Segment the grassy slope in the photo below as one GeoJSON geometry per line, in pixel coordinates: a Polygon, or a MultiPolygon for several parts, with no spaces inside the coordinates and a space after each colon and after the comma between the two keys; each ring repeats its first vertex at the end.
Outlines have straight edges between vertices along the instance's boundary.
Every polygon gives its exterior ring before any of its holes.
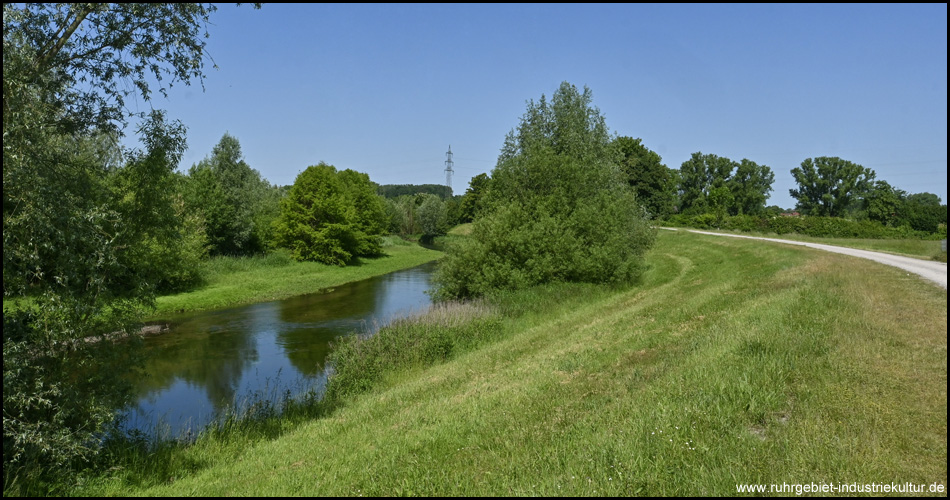
{"type": "Polygon", "coordinates": [[[947,482],[946,291],[900,271],[863,260],[807,249],[742,240],[661,231],[643,285],[627,290],[570,297],[509,322],[506,338],[438,366],[395,374],[382,387],[354,399],[330,417],[295,426],[277,439],[202,443],[179,458],[189,471],[152,488],[130,488],[119,481],[101,484],[90,493],[164,495],[732,495],[737,483],[947,482]]]}
{"type": "Polygon", "coordinates": [[[157,318],[176,312],[205,310],[263,301],[277,300],[297,295],[317,292],[323,289],[416,266],[439,258],[443,253],[424,248],[415,244],[397,244],[384,247],[385,257],[362,259],[360,264],[343,267],[326,265],[314,262],[295,262],[286,258],[227,258],[205,264],[208,269],[208,283],[193,291],[158,297],[156,312],[151,316],[157,318]]]}

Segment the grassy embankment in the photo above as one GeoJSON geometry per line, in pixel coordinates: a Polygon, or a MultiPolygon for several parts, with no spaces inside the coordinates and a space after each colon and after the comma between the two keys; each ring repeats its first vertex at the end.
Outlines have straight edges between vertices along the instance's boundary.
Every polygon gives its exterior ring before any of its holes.
{"type": "Polygon", "coordinates": [[[866,250],[883,252],[906,256],[920,259],[947,262],[947,254],[941,250],[941,240],[895,239],[828,238],[815,237],[793,233],[779,235],[775,233],[747,232],[705,229],[701,231],[718,233],[791,240],[802,242],[826,244],[866,250]]]}
{"type": "MultiPolygon", "coordinates": [[[[648,258],[650,269],[639,286],[618,290],[589,286],[552,287],[515,294],[482,309],[465,308],[463,324],[481,324],[484,328],[432,329],[442,340],[433,343],[447,360],[427,367],[412,355],[373,365],[379,373],[365,380],[363,391],[342,396],[336,409],[322,418],[285,422],[264,432],[210,433],[193,445],[126,462],[109,477],[88,482],[80,495],[302,495],[307,496],[410,495],[733,495],[738,483],[947,483],[947,291],[901,271],[864,260],[805,248],[663,230],[648,258]],[[474,332],[486,338],[451,339],[452,332],[474,332]]],[[[401,336],[425,331],[432,318],[380,337],[398,351],[401,336]]],[[[359,367],[360,356],[351,352],[343,362],[359,367]]]]}
{"type": "Polygon", "coordinates": [[[279,250],[263,257],[250,257],[240,258],[230,257],[212,258],[202,264],[201,274],[206,282],[193,291],[158,297],[155,311],[150,318],[157,319],[177,312],[206,310],[264,301],[276,300],[317,291],[415,266],[438,259],[443,254],[394,237],[386,237],[383,249],[385,256],[376,258],[363,258],[358,265],[342,267],[310,262],[294,262],[285,250],[279,250]]]}

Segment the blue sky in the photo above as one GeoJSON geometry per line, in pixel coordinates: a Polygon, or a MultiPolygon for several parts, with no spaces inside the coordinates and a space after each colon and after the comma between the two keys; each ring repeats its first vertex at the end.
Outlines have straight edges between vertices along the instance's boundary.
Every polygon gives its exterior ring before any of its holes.
{"type": "Polygon", "coordinates": [[[258,11],[249,6],[222,5],[212,16],[207,49],[217,68],[207,65],[204,93],[199,85],[173,87],[167,100],[160,96],[151,104],[187,125],[189,147],[180,166],[182,171],[207,156],[226,131],[239,139],[247,163],[274,184],[291,184],[302,169],[321,162],[365,172],[378,184],[444,184],[446,151],[450,145],[454,154],[453,190],[460,195],[473,175],[493,170],[506,133],[516,126],[529,101],[552,95],[562,81],[590,90],[612,133],[639,138],[671,168],[677,168],[696,151],[769,165],[776,174],[769,205],[795,206],[788,189],[797,187],[789,171],[809,157],[837,156],[873,169],[879,178],[911,193],[931,191],[947,203],[947,4],[869,5],[503,4],[266,4],[258,11]]]}

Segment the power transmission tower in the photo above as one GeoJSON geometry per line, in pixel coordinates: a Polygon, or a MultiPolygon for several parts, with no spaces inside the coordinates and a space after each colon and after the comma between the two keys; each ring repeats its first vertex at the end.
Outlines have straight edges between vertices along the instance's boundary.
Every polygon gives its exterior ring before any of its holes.
{"type": "Polygon", "coordinates": [[[446,154],[447,158],[445,162],[446,168],[445,167],[446,179],[446,185],[449,189],[451,194],[452,183],[452,175],[454,172],[453,168],[454,162],[453,164],[452,157],[451,146],[449,146],[448,152],[446,154]]]}

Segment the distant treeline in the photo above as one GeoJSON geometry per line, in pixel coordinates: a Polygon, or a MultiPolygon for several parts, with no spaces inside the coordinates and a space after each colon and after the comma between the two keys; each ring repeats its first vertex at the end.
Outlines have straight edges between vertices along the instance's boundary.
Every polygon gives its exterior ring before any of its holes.
{"type": "Polygon", "coordinates": [[[435,184],[425,184],[421,185],[403,184],[395,185],[391,184],[389,185],[380,185],[377,190],[378,194],[389,199],[393,199],[405,195],[413,195],[421,193],[434,194],[439,196],[443,201],[452,197],[452,189],[447,186],[435,184]]]}

